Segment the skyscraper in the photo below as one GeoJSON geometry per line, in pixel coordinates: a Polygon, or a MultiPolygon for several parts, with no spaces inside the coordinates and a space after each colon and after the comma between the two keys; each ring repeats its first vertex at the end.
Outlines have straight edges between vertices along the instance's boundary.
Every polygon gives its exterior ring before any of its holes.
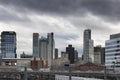
{"type": "Polygon", "coordinates": [[[75,50],[75,55],[74,53],[75,57],[75,60],[73,61],[77,62],[78,60],[78,52],[79,51],[75,50]]]}
{"type": "Polygon", "coordinates": [[[73,64],[75,61],[75,52],[74,47],[71,46],[73,45],[68,45],[68,47],[66,47],[66,53],[68,54],[68,58],[70,62],[70,64],[73,64]]]}
{"type": "Polygon", "coordinates": [[[33,33],[33,57],[37,58],[41,58],[43,61],[43,63],[44,61],[46,65],[47,64],[49,68],[51,68],[53,61],[53,57],[55,50],[54,34],[55,33],[49,33],[47,34],[47,38],[43,37],[39,38],[39,33],[33,33]]]}
{"type": "Polygon", "coordinates": [[[55,48],[55,59],[58,59],[58,50],[59,49],[55,48]]]}
{"type": "Polygon", "coordinates": [[[53,56],[55,48],[54,35],[54,33],[49,33],[47,34],[48,42],[48,66],[50,67],[52,65],[53,61],[53,56]]]}
{"type": "Polygon", "coordinates": [[[94,63],[97,64],[103,64],[104,66],[105,55],[104,57],[105,53],[104,50],[105,52],[105,48],[104,48],[99,45],[99,46],[94,47],[94,63]]]}
{"type": "Polygon", "coordinates": [[[111,69],[115,68],[113,69],[118,70],[120,71],[120,33],[116,34],[114,34],[110,35],[110,40],[107,40],[105,43],[105,64],[107,68],[111,69]]]}
{"type": "Polygon", "coordinates": [[[48,44],[47,46],[48,43],[47,38],[43,37],[41,37],[39,41],[39,50],[40,58],[42,58],[42,60],[47,60],[48,58],[48,44]]]}
{"type": "Polygon", "coordinates": [[[17,57],[16,52],[16,33],[13,31],[3,31],[1,34],[1,50],[2,58],[16,58],[17,57]]]}
{"type": "Polygon", "coordinates": [[[39,33],[33,33],[33,57],[38,58],[40,57],[39,52],[39,33]]]}
{"type": "Polygon", "coordinates": [[[83,59],[84,63],[94,63],[94,51],[93,44],[93,40],[91,40],[91,30],[90,29],[86,29],[85,31],[84,29],[84,36],[83,43],[84,41],[83,50],[83,59]]]}

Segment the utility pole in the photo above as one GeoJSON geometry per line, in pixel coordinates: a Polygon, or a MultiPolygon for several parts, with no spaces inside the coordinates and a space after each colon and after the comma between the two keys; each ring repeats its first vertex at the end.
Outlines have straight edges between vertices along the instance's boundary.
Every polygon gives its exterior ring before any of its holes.
{"type": "Polygon", "coordinates": [[[24,68],[24,80],[28,80],[27,69],[26,65],[24,68]]]}
{"type": "Polygon", "coordinates": [[[106,72],[107,74],[106,70],[106,66],[104,66],[104,80],[107,80],[107,77],[106,72]]]}
{"type": "Polygon", "coordinates": [[[68,67],[69,69],[69,80],[72,80],[72,73],[71,68],[71,64],[65,64],[64,66],[68,67]]]}
{"type": "Polygon", "coordinates": [[[71,69],[71,65],[69,63],[69,80],[72,80],[72,74],[71,69]]]}

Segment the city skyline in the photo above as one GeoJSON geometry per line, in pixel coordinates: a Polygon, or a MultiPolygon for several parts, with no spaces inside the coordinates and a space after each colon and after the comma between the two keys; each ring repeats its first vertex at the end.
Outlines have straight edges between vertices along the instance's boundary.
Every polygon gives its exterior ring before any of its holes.
{"type": "Polygon", "coordinates": [[[10,0],[0,0],[0,32],[5,31],[15,31],[17,34],[17,54],[22,54],[23,51],[28,54],[32,54],[32,35],[35,31],[36,32],[40,33],[40,35],[45,35],[50,32],[54,32],[55,36],[55,47],[56,47],[61,50],[58,51],[65,51],[65,47],[69,44],[71,44],[79,51],[79,55],[83,54],[82,53],[83,47],[83,31],[88,28],[92,30],[92,38],[94,41],[94,46],[99,44],[103,46],[104,46],[105,42],[105,40],[109,40],[109,35],[112,34],[119,33],[120,31],[119,25],[120,26],[119,20],[120,12],[119,13],[120,4],[119,6],[120,1],[116,0],[107,0],[103,1],[99,0],[75,0],[77,1],[69,0],[50,0],[52,1],[38,0],[34,1],[30,0],[25,0],[27,1],[22,0],[18,1],[14,0],[8,1],[10,0]]]}

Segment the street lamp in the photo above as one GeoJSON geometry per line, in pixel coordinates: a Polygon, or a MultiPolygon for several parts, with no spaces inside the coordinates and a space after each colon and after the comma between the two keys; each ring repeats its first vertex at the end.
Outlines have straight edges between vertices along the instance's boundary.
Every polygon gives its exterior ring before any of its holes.
{"type": "Polygon", "coordinates": [[[72,80],[72,73],[71,68],[71,64],[65,64],[64,66],[68,67],[69,69],[69,80],[72,80]]]}
{"type": "Polygon", "coordinates": [[[27,69],[26,65],[24,68],[24,80],[28,80],[27,69]]]}

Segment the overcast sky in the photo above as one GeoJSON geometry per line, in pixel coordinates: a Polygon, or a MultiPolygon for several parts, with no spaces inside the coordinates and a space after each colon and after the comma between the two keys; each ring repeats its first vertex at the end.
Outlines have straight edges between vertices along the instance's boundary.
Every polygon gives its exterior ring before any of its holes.
{"type": "Polygon", "coordinates": [[[41,35],[46,36],[47,33],[54,32],[55,36],[55,46],[59,49],[60,53],[61,51],[65,51],[65,47],[69,44],[71,44],[79,51],[79,55],[83,54],[82,53],[83,41],[83,31],[88,28],[92,30],[92,38],[94,41],[94,45],[100,45],[105,46],[105,40],[109,40],[109,35],[112,34],[119,33],[120,31],[120,0],[0,0],[0,32],[5,31],[15,31],[17,34],[17,53],[20,54],[24,51],[24,52],[28,54],[32,54],[32,36],[33,32],[37,32],[41,35]]]}

